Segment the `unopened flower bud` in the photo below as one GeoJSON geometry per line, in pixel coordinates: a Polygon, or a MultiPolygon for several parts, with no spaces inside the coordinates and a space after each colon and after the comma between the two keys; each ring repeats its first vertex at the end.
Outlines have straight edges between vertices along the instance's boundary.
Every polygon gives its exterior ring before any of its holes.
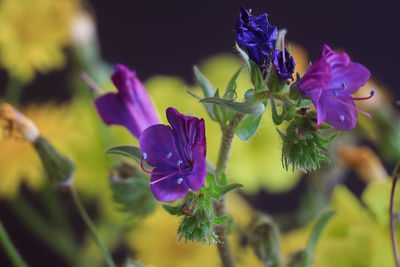
{"type": "Polygon", "coordinates": [[[261,214],[258,214],[250,226],[249,233],[249,242],[258,258],[262,262],[267,266],[276,266],[279,261],[279,244],[280,234],[278,228],[269,216],[261,214]]]}
{"type": "Polygon", "coordinates": [[[0,108],[0,119],[7,123],[4,129],[4,137],[21,137],[32,143],[42,162],[45,170],[51,181],[57,185],[68,185],[73,182],[74,165],[72,161],[60,153],[52,146],[48,140],[40,136],[40,132],[34,123],[20,112],[8,104],[3,104],[0,108]]]}

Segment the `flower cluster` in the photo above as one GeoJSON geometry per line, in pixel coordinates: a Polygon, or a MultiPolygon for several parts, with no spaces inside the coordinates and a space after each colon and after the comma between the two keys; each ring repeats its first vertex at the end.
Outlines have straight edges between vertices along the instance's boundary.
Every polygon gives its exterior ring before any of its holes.
{"type": "Polygon", "coordinates": [[[268,17],[266,13],[258,16],[254,16],[251,14],[251,10],[247,10],[241,6],[238,21],[236,27],[237,32],[236,37],[237,41],[244,47],[245,47],[250,58],[253,61],[262,69],[267,72],[269,72],[271,61],[276,71],[281,82],[292,77],[295,65],[294,59],[284,47],[284,36],[282,36],[282,40],[278,40],[282,43],[282,51],[276,48],[278,34],[277,27],[271,25],[268,21],[268,17]]]}

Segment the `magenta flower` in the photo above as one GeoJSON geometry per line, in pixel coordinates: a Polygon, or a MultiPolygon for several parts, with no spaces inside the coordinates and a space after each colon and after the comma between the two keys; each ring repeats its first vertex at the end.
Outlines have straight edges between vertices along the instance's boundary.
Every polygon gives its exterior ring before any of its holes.
{"type": "Polygon", "coordinates": [[[167,125],[158,124],[151,126],[142,132],[139,139],[140,149],[143,156],[142,161],[142,169],[147,173],[151,174],[151,190],[158,201],[173,201],[183,197],[188,193],[189,189],[198,190],[203,186],[206,175],[206,141],[204,120],[193,117],[188,117],[181,114],[175,109],[170,107],[166,111],[166,115],[171,127],[167,125]],[[145,160],[149,166],[154,167],[153,171],[146,170],[143,166],[143,160],[145,160]]]}
{"type": "Polygon", "coordinates": [[[354,102],[356,100],[365,100],[370,98],[374,95],[374,91],[371,92],[371,96],[362,98],[353,98],[351,95],[357,92],[361,86],[363,86],[370,77],[370,73],[368,69],[359,63],[351,62],[348,55],[343,52],[334,52],[328,45],[324,45],[318,58],[308,69],[306,73],[299,82],[298,86],[302,92],[312,100],[317,112],[317,123],[316,128],[320,127],[324,121],[336,128],[340,130],[353,130],[357,122],[357,111],[361,112],[371,118],[371,115],[357,108],[354,102]]]}
{"type": "Polygon", "coordinates": [[[114,67],[115,70],[111,78],[118,91],[117,93],[106,93],[95,100],[95,104],[99,114],[103,121],[108,125],[114,124],[126,127],[132,134],[138,138],[143,131],[149,126],[160,123],[158,114],[144,86],[137,77],[135,73],[122,64],[116,64],[114,67]]]}

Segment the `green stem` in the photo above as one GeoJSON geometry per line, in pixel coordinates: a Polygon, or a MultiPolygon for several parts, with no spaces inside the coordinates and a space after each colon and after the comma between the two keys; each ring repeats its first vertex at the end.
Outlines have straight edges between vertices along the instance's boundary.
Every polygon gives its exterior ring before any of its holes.
{"type": "Polygon", "coordinates": [[[23,261],[23,260],[19,253],[15,247],[12,243],[8,235],[1,222],[0,220],[0,244],[2,244],[6,252],[14,266],[19,267],[24,267],[28,265],[23,261]]]}
{"type": "Polygon", "coordinates": [[[400,263],[399,258],[397,247],[395,232],[394,215],[394,205],[395,191],[398,180],[400,173],[400,166],[397,166],[393,179],[391,194],[390,201],[390,227],[392,246],[395,261],[396,267],[400,267],[400,263]]]}
{"type": "Polygon", "coordinates": [[[79,255],[79,250],[76,246],[76,243],[73,239],[71,235],[65,235],[65,233],[59,230],[42,218],[33,208],[30,204],[23,196],[19,196],[13,203],[13,210],[14,212],[29,230],[35,234],[52,249],[61,256],[65,258],[71,266],[82,266],[80,263],[80,257],[76,257],[79,255]]]}
{"type": "Polygon", "coordinates": [[[90,231],[93,236],[95,240],[95,241],[101,250],[106,260],[108,266],[111,267],[116,267],[116,265],[113,260],[112,257],[104,244],[100,238],[97,232],[94,224],[91,220],[84,207],[75,189],[71,186],[70,185],[69,189],[75,204],[79,212],[90,231]]]}
{"type": "MultiPolygon", "coordinates": [[[[215,176],[218,182],[220,180],[221,174],[225,172],[231,146],[234,135],[234,129],[239,123],[243,119],[244,115],[240,113],[236,113],[230,122],[227,126],[222,128],[222,136],[218,159],[215,171],[215,176]]],[[[229,242],[227,237],[226,222],[219,225],[215,225],[214,230],[221,242],[217,243],[217,245],[222,264],[225,267],[233,267],[234,265],[233,259],[231,254],[229,242]]],[[[223,197],[218,200],[214,200],[214,210],[216,217],[220,217],[225,216],[226,212],[225,203],[225,197],[223,197]]]]}
{"type": "Polygon", "coordinates": [[[23,86],[21,82],[16,78],[10,77],[8,82],[7,85],[4,98],[5,101],[17,107],[19,106],[22,92],[23,90],[23,86]]]}

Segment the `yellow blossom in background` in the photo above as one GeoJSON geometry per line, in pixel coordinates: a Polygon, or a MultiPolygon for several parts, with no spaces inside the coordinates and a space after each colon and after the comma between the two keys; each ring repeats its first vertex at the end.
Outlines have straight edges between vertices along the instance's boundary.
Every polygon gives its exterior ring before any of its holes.
{"type": "Polygon", "coordinates": [[[65,61],[65,57],[63,53],[63,48],[69,41],[70,24],[74,16],[78,12],[79,0],[1,0],[0,5],[0,65],[8,70],[9,75],[25,82],[32,80],[36,71],[42,72],[46,72],[54,68],[58,68],[62,67],[65,61]]]}
{"type": "MultiPolygon", "coordinates": [[[[184,267],[189,266],[193,267],[214,266],[219,266],[220,262],[216,246],[214,245],[209,246],[198,243],[185,243],[184,241],[178,242],[176,230],[179,224],[179,218],[172,216],[159,207],[155,213],[142,221],[133,231],[126,236],[127,243],[134,253],[136,259],[146,265],[150,264],[159,267],[184,267]]],[[[250,247],[240,245],[240,239],[235,230],[233,230],[234,234],[230,236],[232,250],[232,254],[238,266],[260,267],[264,266],[258,259],[250,247]]],[[[229,213],[235,218],[235,223],[241,227],[245,227],[249,224],[253,214],[251,208],[237,195],[232,194],[228,196],[227,204],[229,213]]]]}
{"type": "MultiPolygon", "coordinates": [[[[371,267],[381,266],[390,267],[395,266],[391,246],[388,215],[389,209],[389,201],[391,186],[391,181],[387,179],[369,183],[362,196],[365,206],[344,186],[337,187],[333,193],[331,201],[330,207],[337,212],[323,231],[321,237],[318,241],[314,255],[314,260],[313,267],[352,267],[356,266],[371,267]]],[[[282,249],[284,254],[288,255],[294,251],[305,248],[311,229],[312,223],[306,227],[289,233],[282,238],[282,249]]],[[[398,197],[394,203],[399,203],[400,199],[398,197]]]]}
{"type": "MultiPolygon", "coordinates": [[[[107,169],[111,164],[110,159],[103,156],[104,148],[113,141],[108,142],[104,141],[114,139],[109,133],[101,133],[101,123],[91,105],[86,101],[61,105],[51,104],[31,105],[25,108],[20,111],[34,122],[42,135],[50,141],[58,151],[74,160],[76,167],[75,179],[78,189],[83,190],[87,193],[92,194],[108,190],[107,169]]],[[[4,138],[0,140],[0,197],[12,197],[17,193],[21,184],[24,183],[32,189],[36,189],[40,187],[46,178],[41,162],[32,145],[24,139],[10,138],[4,138]]]]}

